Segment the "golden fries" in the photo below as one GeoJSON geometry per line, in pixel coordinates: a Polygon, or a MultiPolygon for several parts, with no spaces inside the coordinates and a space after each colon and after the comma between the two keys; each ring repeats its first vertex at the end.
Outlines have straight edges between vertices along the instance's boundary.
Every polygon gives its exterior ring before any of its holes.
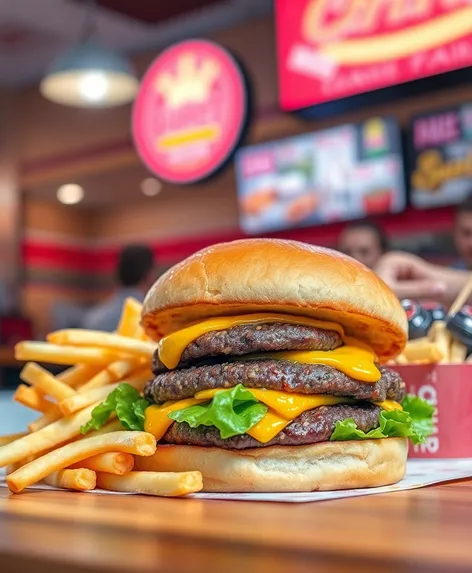
{"type": "Polygon", "coordinates": [[[44,415],[29,424],[28,427],[29,432],[35,432],[49,425],[57,420],[61,419],[61,412],[57,404],[54,404],[49,410],[44,413],[44,415]]]}
{"type": "Polygon", "coordinates": [[[407,345],[403,353],[405,357],[409,362],[426,361],[430,363],[439,362],[443,356],[440,350],[436,344],[431,342],[426,341],[422,344],[415,344],[407,345]]]}
{"type": "Polygon", "coordinates": [[[465,345],[456,340],[452,340],[450,350],[450,363],[455,364],[465,363],[467,353],[467,349],[465,345]]]}
{"type": "Polygon", "coordinates": [[[62,444],[67,441],[80,435],[80,428],[89,421],[92,411],[96,404],[95,404],[81,411],[58,420],[39,430],[25,436],[0,448],[0,467],[2,467],[20,460],[28,456],[33,455],[62,444]]]}
{"type": "Polygon", "coordinates": [[[124,357],[119,353],[99,347],[84,348],[80,347],[55,345],[43,342],[20,342],[15,347],[15,359],[22,361],[30,361],[43,362],[61,365],[72,365],[77,363],[98,364],[105,365],[124,357]]]}
{"type": "Polygon", "coordinates": [[[134,370],[139,367],[140,363],[138,359],[132,360],[123,360],[114,362],[98,373],[85,384],[81,387],[81,391],[85,391],[88,390],[116,382],[127,376],[134,370]]]}
{"type": "Polygon", "coordinates": [[[76,388],[86,383],[98,373],[103,368],[99,365],[89,364],[80,364],[67,369],[60,373],[57,377],[59,380],[65,383],[72,388],[76,388]]]}
{"type": "Polygon", "coordinates": [[[129,297],[125,301],[117,331],[118,334],[125,337],[130,337],[141,338],[138,334],[140,327],[142,304],[133,298],[129,297]]]}
{"type": "Polygon", "coordinates": [[[27,433],[25,432],[20,432],[22,433],[17,433],[8,435],[0,436],[0,446],[3,446],[15,441],[16,440],[23,437],[27,435],[27,433]]]}
{"type": "Polygon", "coordinates": [[[80,429],[90,421],[92,412],[120,383],[126,383],[141,392],[152,375],[150,362],[157,346],[145,334],[140,324],[142,304],[131,298],[126,300],[117,333],[81,330],[65,330],[54,332],[47,337],[48,342],[21,342],[15,348],[16,359],[26,362],[20,378],[27,384],[19,384],[14,397],[17,402],[42,414],[28,426],[30,432],[0,437],[0,467],[6,467],[7,484],[11,492],[16,493],[41,480],[57,488],[81,491],[96,489],[99,478],[102,488],[125,492],[167,496],[180,496],[202,490],[201,472],[165,473],[141,471],[133,472],[136,460],[154,454],[157,440],[150,433],[125,430],[113,411],[108,422],[98,430],[81,435],[80,429]],[[71,366],[55,376],[36,362],[71,366]]]}
{"type": "Polygon", "coordinates": [[[132,471],[134,464],[134,458],[131,454],[115,452],[108,452],[103,454],[99,454],[72,465],[71,468],[86,468],[97,472],[101,472],[119,475],[123,475],[132,471]]]}
{"type": "Polygon", "coordinates": [[[109,393],[115,389],[118,385],[118,383],[111,384],[99,388],[95,388],[91,390],[78,393],[74,396],[67,398],[59,403],[59,409],[63,415],[68,415],[80,410],[92,404],[105,400],[109,393]]]}
{"type": "Polygon", "coordinates": [[[401,354],[395,358],[395,363],[399,365],[416,364],[431,364],[435,363],[444,364],[460,364],[472,362],[472,360],[466,359],[467,355],[467,347],[461,342],[453,338],[444,321],[434,321],[426,337],[408,341],[407,345],[401,354]]]}
{"type": "Polygon", "coordinates": [[[43,456],[29,463],[7,476],[7,484],[11,492],[16,493],[37,482],[52,473],[70,466],[94,455],[111,451],[123,452],[141,456],[150,456],[156,451],[156,441],[153,435],[145,432],[131,431],[119,431],[73,442],[54,450],[43,456]]]}
{"type": "Polygon", "coordinates": [[[67,489],[81,491],[93,490],[96,486],[96,473],[90,469],[82,468],[78,469],[67,469],[52,473],[44,478],[44,482],[51,486],[63,489],[67,489]]]}
{"type": "Polygon", "coordinates": [[[28,386],[24,384],[20,384],[14,394],[14,400],[29,408],[43,413],[50,409],[54,403],[44,397],[43,393],[36,388],[28,386]]]}
{"type": "Polygon", "coordinates": [[[79,329],[73,330],[63,330],[54,332],[48,335],[47,340],[53,344],[57,345],[76,346],[87,346],[98,347],[125,354],[152,358],[157,346],[153,343],[135,339],[130,337],[125,337],[115,334],[98,331],[90,331],[79,329]]]}
{"type": "Polygon", "coordinates": [[[84,437],[80,438],[83,439],[94,436],[106,434],[112,432],[119,431],[124,429],[120,421],[116,419],[109,422],[104,426],[98,430],[93,430],[89,432],[84,437]]]}
{"type": "Polygon", "coordinates": [[[75,390],[71,388],[66,384],[56,378],[40,366],[30,362],[25,365],[20,374],[20,378],[24,381],[38,388],[43,392],[59,401],[76,394],[75,390]]]}
{"type": "Polygon", "coordinates": [[[104,489],[123,492],[130,492],[151,495],[172,497],[181,496],[200,491],[203,487],[202,474],[198,471],[174,473],[168,472],[157,472],[137,471],[120,476],[102,473],[97,473],[97,487],[104,489]]]}
{"type": "Polygon", "coordinates": [[[109,393],[113,391],[120,383],[125,383],[130,385],[141,391],[143,389],[144,385],[151,377],[151,373],[147,370],[139,372],[134,376],[116,383],[90,389],[87,388],[88,385],[83,386],[78,393],[64,400],[59,403],[59,408],[64,415],[67,415],[77,411],[95,402],[105,400],[109,393]]]}

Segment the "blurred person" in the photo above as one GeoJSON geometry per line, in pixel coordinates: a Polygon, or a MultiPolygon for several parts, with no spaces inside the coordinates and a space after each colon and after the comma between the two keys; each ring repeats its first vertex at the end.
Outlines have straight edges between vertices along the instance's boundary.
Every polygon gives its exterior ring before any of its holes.
{"type": "Polygon", "coordinates": [[[468,271],[453,269],[433,264],[413,254],[402,252],[390,252],[382,257],[374,270],[392,289],[401,300],[407,298],[420,301],[424,300],[441,302],[447,305],[451,304],[467,281],[470,275],[468,271]]]}
{"type": "Polygon", "coordinates": [[[388,241],[386,236],[381,227],[372,222],[362,221],[348,224],[341,233],[338,242],[338,250],[352,257],[370,268],[374,268],[379,261],[382,255],[388,251],[388,241]]]}
{"type": "Polygon", "coordinates": [[[117,287],[114,293],[107,301],[94,307],[87,312],[82,322],[82,328],[111,332],[115,331],[118,325],[125,298],[132,297],[142,302],[146,293],[155,279],[156,262],[152,251],[149,247],[140,245],[132,245],[124,248],[120,253],[116,273],[117,287]]]}
{"type": "Polygon", "coordinates": [[[453,235],[455,247],[461,259],[453,265],[453,268],[461,269],[472,270],[472,196],[471,196],[458,206],[456,211],[453,235]]]}

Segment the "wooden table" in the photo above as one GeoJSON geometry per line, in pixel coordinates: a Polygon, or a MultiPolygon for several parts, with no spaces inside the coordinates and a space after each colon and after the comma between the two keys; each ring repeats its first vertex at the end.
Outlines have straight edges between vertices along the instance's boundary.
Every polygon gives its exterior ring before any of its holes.
{"type": "Polygon", "coordinates": [[[211,501],[33,491],[10,497],[7,490],[0,490],[0,573],[22,572],[35,573],[149,572],[210,573],[266,573],[318,571],[333,573],[377,571],[383,573],[437,572],[454,573],[472,571],[472,481],[463,481],[419,490],[308,504],[290,504],[211,501]]]}

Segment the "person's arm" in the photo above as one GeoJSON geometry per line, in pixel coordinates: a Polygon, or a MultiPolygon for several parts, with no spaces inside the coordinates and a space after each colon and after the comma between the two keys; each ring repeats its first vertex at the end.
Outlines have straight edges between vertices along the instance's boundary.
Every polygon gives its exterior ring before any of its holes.
{"type": "Polygon", "coordinates": [[[400,299],[408,298],[416,300],[431,300],[442,301],[446,304],[450,304],[459,293],[470,275],[469,271],[456,270],[430,263],[412,254],[401,252],[392,252],[383,256],[375,270],[380,277],[390,286],[400,299]]]}

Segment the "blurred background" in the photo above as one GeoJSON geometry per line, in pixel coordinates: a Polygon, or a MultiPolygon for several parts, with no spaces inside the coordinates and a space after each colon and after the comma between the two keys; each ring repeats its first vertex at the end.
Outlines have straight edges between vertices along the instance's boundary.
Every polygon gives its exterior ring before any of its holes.
{"type": "MultiPolygon", "coordinates": [[[[468,0],[418,2],[406,0],[378,4],[377,8],[355,0],[174,0],[168,3],[149,0],[0,0],[0,312],[0,358],[3,388],[17,385],[17,369],[11,350],[16,340],[42,337],[53,328],[89,325],[113,329],[113,303],[128,292],[141,297],[148,283],[168,267],[208,244],[251,236],[281,237],[340,248],[371,266],[385,249],[404,249],[441,263],[469,268],[472,263],[472,205],[466,202],[472,186],[472,29],[457,25],[472,14],[468,0]],[[448,34],[431,37],[427,25],[437,20],[448,34]],[[419,39],[404,46],[390,35],[401,32],[419,39]],[[141,260],[138,266],[126,262],[135,255],[141,260]],[[134,255],[124,248],[142,245],[134,255]]],[[[7,392],[0,399],[11,400],[7,392]]]]}

